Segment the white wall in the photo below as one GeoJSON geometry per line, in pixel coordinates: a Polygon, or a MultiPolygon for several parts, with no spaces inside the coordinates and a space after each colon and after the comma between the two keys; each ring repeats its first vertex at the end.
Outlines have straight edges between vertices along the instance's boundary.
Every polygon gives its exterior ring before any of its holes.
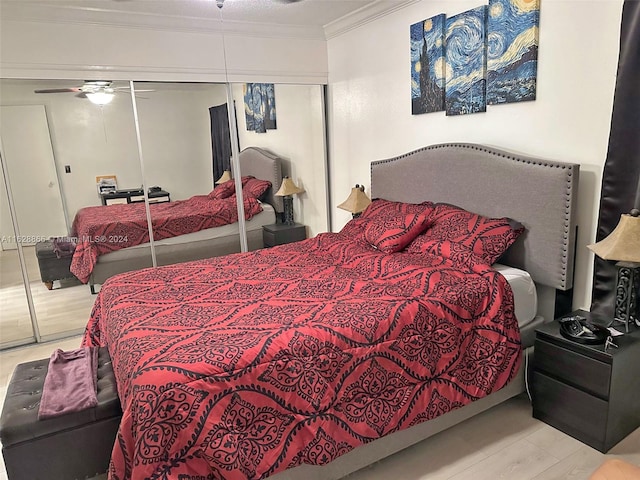
{"type": "Polygon", "coordinates": [[[622,0],[543,0],[541,7],[537,99],[532,102],[487,107],[487,113],[448,117],[442,112],[413,116],[411,112],[410,87],[409,25],[440,13],[453,15],[483,4],[476,1],[441,1],[419,2],[328,41],[329,89],[328,93],[331,185],[331,207],[335,217],[333,228],[337,231],[349,218],[348,214],[335,208],[345,197],[355,183],[370,185],[370,161],[395,156],[427,145],[448,142],[468,142],[481,143],[542,157],[581,164],[578,217],[579,229],[575,278],[574,308],[590,307],[593,256],[585,247],[595,239],[602,170],[606,156],[618,57],[622,0]]]}
{"type": "Polygon", "coordinates": [[[261,133],[246,130],[246,118],[244,113],[242,84],[234,84],[233,89],[239,133],[240,149],[252,146],[262,147],[283,158],[283,175],[289,175],[299,187],[303,188],[305,192],[294,197],[294,218],[296,222],[304,224],[309,228],[307,232],[309,237],[328,230],[326,199],[323,92],[321,86],[275,84],[277,128],[261,133]]]}

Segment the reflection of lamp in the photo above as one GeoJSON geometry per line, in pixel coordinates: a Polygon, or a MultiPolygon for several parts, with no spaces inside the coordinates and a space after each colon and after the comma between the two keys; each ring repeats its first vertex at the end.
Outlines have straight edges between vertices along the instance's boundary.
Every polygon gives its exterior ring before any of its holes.
{"type": "Polygon", "coordinates": [[[353,218],[358,218],[361,214],[371,202],[368,196],[364,192],[365,187],[357,184],[352,188],[349,197],[342,203],[338,207],[338,208],[351,212],[353,218]]]}
{"type": "Polygon", "coordinates": [[[231,173],[229,170],[225,170],[221,176],[215,183],[215,184],[219,184],[218,185],[226,182],[232,179],[231,173]]]}
{"type": "Polygon", "coordinates": [[[299,188],[290,178],[285,176],[282,181],[280,188],[274,195],[283,197],[284,207],[284,224],[289,225],[294,225],[293,210],[293,200],[292,196],[296,194],[303,193],[304,189],[299,188]]]}
{"type": "Polygon", "coordinates": [[[638,304],[637,291],[640,284],[640,229],[640,212],[639,208],[633,208],[629,214],[622,214],[619,222],[615,229],[604,239],[587,247],[599,257],[605,260],[614,260],[618,269],[616,288],[616,295],[614,321],[625,323],[625,331],[629,332],[629,323],[635,321],[638,326],[640,325],[637,313],[638,304]]]}
{"type": "Polygon", "coordinates": [[[85,94],[88,99],[93,103],[100,106],[108,104],[113,100],[114,94],[115,93],[111,93],[103,91],[98,91],[94,92],[89,92],[85,94]]]}

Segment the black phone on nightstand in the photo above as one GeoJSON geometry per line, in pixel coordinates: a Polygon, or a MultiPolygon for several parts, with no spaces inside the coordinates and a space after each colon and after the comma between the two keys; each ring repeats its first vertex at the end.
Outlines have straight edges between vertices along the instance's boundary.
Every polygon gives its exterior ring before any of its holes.
{"type": "Polygon", "coordinates": [[[590,322],[585,317],[578,315],[563,317],[559,319],[561,335],[569,340],[584,344],[600,344],[604,343],[609,335],[608,329],[590,322]]]}

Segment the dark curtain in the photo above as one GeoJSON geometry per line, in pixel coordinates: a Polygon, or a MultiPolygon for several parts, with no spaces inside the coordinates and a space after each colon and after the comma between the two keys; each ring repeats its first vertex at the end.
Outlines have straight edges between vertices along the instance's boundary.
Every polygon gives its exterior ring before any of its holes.
{"type": "Polygon", "coordinates": [[[209,108],[210,115],[211,131],[212,155],[213,161],[213,175],[214,183],[222,175],[225,170],[230,170],[231,145],[227,103],[209,108]]]}
{"type": "MultiPolygon", "coordinates": [[[[636,0],[625,0],[623,7],[620,40],[620,52],[613,107],[608,151],[603,173],[600,207],[596,241],[600,241],[611,233],[618,223],[621,214],[630,212],[634,205],[640,174],[640,2],[636,0]]],[[[594,276],[591,311],[612,319],[615,305],[615,289],[617,269],[613,261],[606,261],[596,257],[594,267],[594,276]]]]}

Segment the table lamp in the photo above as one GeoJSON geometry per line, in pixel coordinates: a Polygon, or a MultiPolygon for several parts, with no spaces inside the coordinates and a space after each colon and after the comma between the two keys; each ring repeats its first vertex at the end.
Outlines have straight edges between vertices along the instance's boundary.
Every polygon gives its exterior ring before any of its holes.
{"type": "Polygon", "coordinates": [[[284,224],[289,225],[294,225],[293,208],[293,195],[303,193],[304,189],[299,188],[289,177],[285,176],[279,189],[274,195],[283,197],[284,209],[284,224]]]}
{"type": "Polygon", "coordinates": [[[638,318],[638,289],[640,282],[640,209],[634,207],[629,214],[622,214],[619,222],[615,229],[604,239],[587,247],[602,259],[615,261],[618,268],[616,287],[614,321],[625,323],[625,331],[629,332],[629,324],[635,322],[638,327],[640,322],[638,318]]]}
{"type": "Polygon", "coordinates": [[[349,197],[337,207],[339,208],[348,211],[352,213],[352,218],[358,218],[361,214],[371,202],[368,196],[364,193],[365,187],[357,184],[351,190],[349,197]]]}

